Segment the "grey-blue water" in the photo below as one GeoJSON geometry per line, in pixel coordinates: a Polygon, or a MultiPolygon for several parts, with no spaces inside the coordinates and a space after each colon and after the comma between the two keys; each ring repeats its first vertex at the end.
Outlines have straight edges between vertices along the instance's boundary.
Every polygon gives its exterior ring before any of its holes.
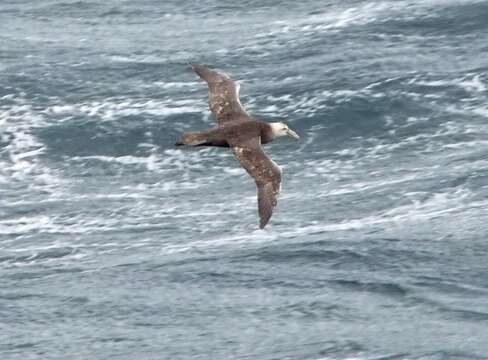
{"type": "Polygon", "coordinates": [[[488,359],[488,2],[467,0],[299,1],[141,1],[1,0],[0,15],[0,359],[211,359],[305,360],[366,359],[488,359]],[[197,62],[225,70],[241,81],[242,104],[255,116],[268,121],[285,121],[302,135],[301,142],[283,138],[265,147],[267,153],[284,169],[283,191],[276,212],[264,232],[258,229],[255,185],[227,149],[186,149],[173,147],[183,132],[206,129],[216,124],[207,107],[207,89],[186,63],[197,62]]]}

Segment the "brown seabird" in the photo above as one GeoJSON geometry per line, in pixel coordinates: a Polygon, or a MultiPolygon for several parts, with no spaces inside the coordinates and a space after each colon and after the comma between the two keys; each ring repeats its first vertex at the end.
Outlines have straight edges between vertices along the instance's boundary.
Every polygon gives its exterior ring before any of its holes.
{"type": "Polygon", "coordinates": [[[239,99],[239,84],[226,73],[209,69],[197,64],[191,64],[192,69],[209,85],[209,105],[211,111],[217,119],[218,126],[206,131],[200,132],[184,133],[181,141],[175,145],[207,146],[231,147],[238,161],[255,180],[258,191],[258,208],[261,230],[265,227],[272,215],[273,211],[277,204],[277,200],[281,187],[281,170],[277,164],[264,153],[261,144],[266,144],[278,137],[289,136],[299,139],[298,134],[289,128],[286,124],[279,122],[269,123],[258,120],[249,115],[242,106],[239,99]]]}

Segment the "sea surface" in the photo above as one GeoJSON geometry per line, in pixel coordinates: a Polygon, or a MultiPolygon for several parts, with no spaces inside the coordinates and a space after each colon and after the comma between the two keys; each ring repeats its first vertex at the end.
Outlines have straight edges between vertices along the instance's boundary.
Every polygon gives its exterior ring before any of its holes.
{"type": "Polygon", "coordinates": [[[181,1],[133,0],[1,0],[0,5],[0,360],[63,359],[341,360],[401,360],[488,359],[488,1],[458,0],[305,0],[181,1]],[[173,147],[183,132],[203,130],[216,125],[208,109],[206,85],[190,70],[189,61],[228,71],[241,83],[241,102],[257,119],[285,122],[302,136],[300,142],[286,137],[266,146],[265,151],[283,168],[283,189],[276,212],[267,228],[259,231],[255,185],[228,149],[173,147]]]}

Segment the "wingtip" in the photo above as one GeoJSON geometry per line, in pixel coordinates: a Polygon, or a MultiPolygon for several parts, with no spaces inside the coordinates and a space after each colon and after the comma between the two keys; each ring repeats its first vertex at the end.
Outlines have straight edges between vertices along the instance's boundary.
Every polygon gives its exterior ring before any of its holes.
{"type": "Polygon", "coordinates": [[[196,69],[203,67],[199,64],[192,62],[188,62],[188,64],[194,72],[195,70],[196,72],[196,69]]]}
{"type": "Polygon", "coordinates": [[[204,71],[205,68],[202,66],[196,63],[189,63],[189,65],[194,73],[196,73],[198,76],[203,77],[204,71]]]}
{"type": "Polygon", "coordinates": [[[259,225],[259,229],[262,230],[265,228],[268,223],[269,220],[261,220],[259,225]]]}

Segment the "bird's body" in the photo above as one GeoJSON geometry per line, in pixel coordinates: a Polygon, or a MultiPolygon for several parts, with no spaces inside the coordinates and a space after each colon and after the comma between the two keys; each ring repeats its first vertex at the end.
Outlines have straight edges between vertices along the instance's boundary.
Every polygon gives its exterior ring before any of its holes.
{"type": "Polygon", "coordinates": [[[268,123],[255,119],[246,112],[239,101],[239,85],[226,74],[197,65],[193,63],[192,68],[201,78],[207,82],[209,89],[209,105],[218,122],[218,126],[206,131],[186,133],[177,145],[207,146],[230,147],[240,163],[254,179],[258,189],[258,210],[260,218],[260,229],[264,228],[268,222],[277,203],[277,199],[281,188],[281,170],[278,165],[265,154],[261,145],[268,143],[278,137],[289,135],[298,139],[297,134],[286,125],[282,123],[268,123]]]}
{"type": "Polygon", "coordinates": [[[186,133],[183,138],[184,144],[198,146],[209,146],[230,147],[237,146],[241,143],[259,136],[261,144],[266,144],[270,142],[274,139],[273,130],[270,124],[257,120],[249,120],[245,121],[229,122],[217,127],[211,129],[207,131],[191,133],[186,133]]]}

